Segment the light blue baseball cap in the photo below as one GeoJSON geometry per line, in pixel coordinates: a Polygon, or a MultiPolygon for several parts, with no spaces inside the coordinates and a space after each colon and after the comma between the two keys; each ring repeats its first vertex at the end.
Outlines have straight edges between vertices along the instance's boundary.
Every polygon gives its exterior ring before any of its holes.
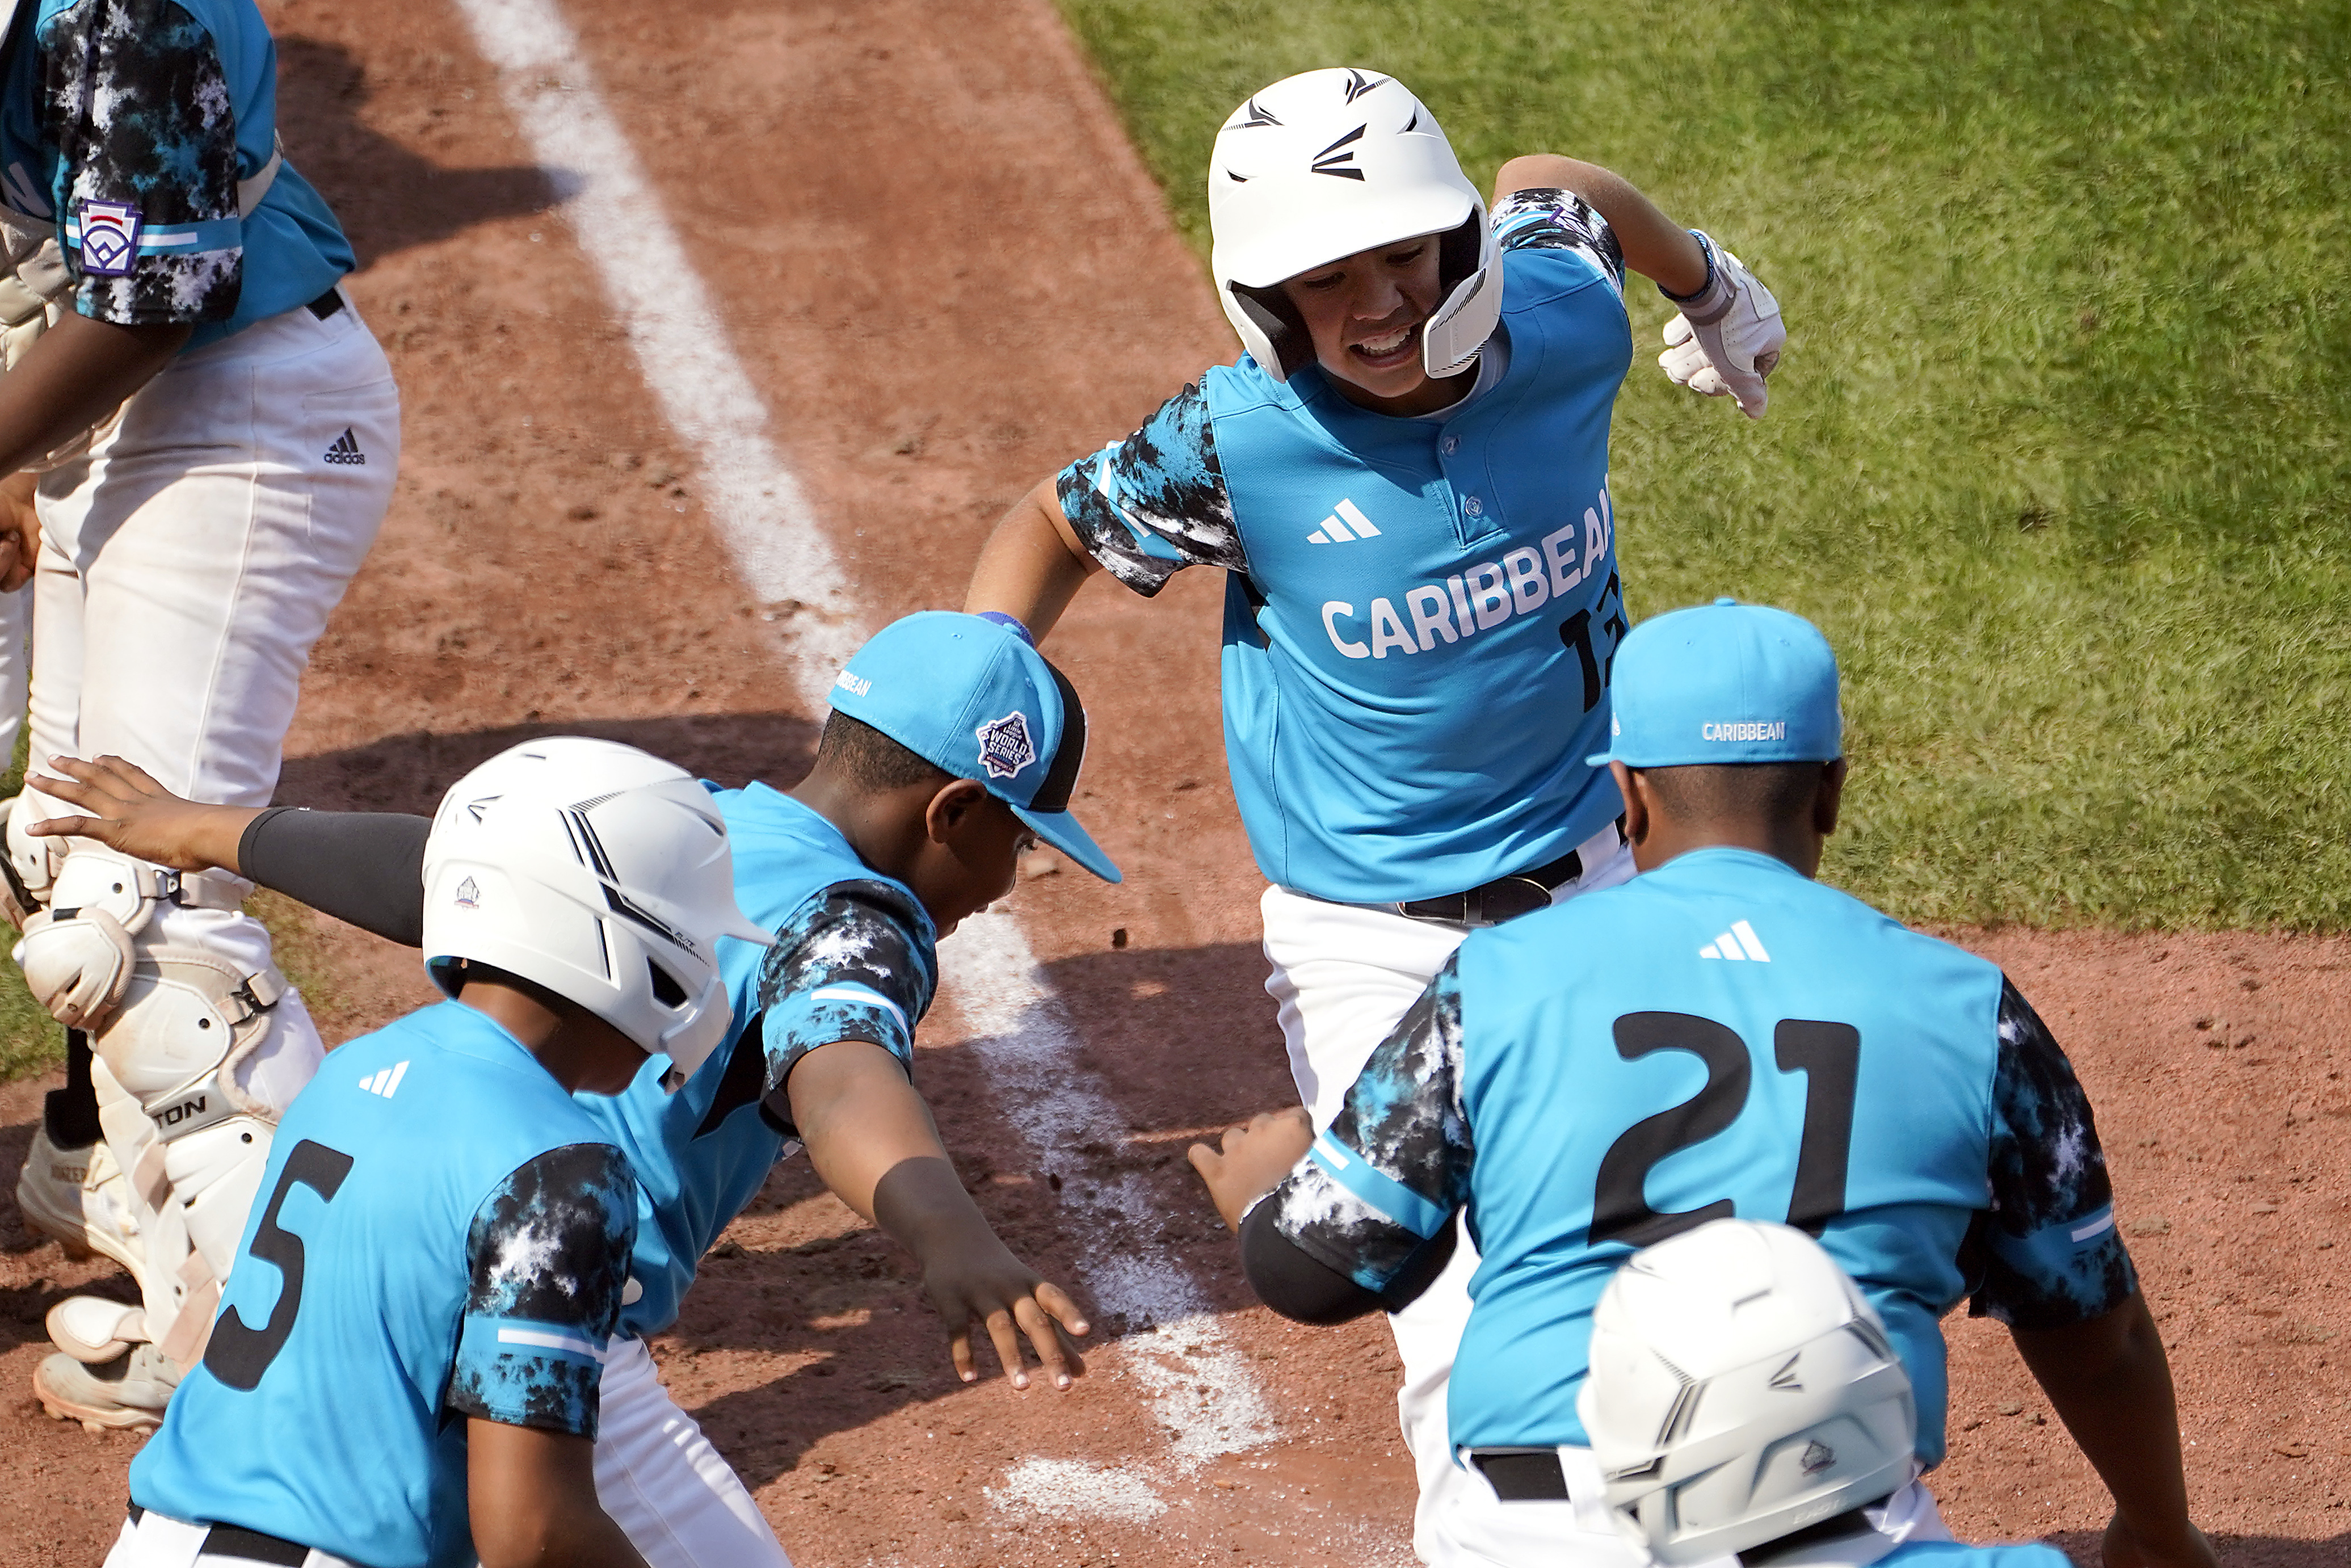
{"type": "Polygon", "coordinates": [[[875,634],[853,655],[829,694],[831,707],[873,727],[954,776],[979,782],[1042,839],[1103,880],[1118,883],[1123,874],[1067,809],[1086,747],[1084,709],[1071,684],[1020,635],[997,621],[958,612],[922,612],[904,617],[875,634]]]}
{"type": "Polygon", "coordinates": [[[1594,768],[1618,760],[1632,768],[1833,760],[1843,755],[1838,676],[1834,655],[1823,633],[1803,617],[1722,597],[1710,605],[1683,609],[1652,618],[1634,629],[1615,652],[1611,684],[1613,708],[1610,748],[1586,759],[1594,768]]]}

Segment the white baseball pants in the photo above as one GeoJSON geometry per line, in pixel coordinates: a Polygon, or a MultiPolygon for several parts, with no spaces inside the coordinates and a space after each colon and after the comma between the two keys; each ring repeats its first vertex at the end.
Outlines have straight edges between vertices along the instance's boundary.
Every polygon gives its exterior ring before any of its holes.
{"type": "Polygon", "coordinates": [[[16,739],[24,728],[29,693],[29,634],[33,593],[30,582],[13,592],[0,593],[0,768],[13,756],[16,739]]]}
{"type": "MultiPolygon", "coordinates": [[[[211,1525],[178,1520],[149,1510],[135,1521],[127,1520],[104,1562],[104,1568],[255,1568],[254,1559],[237,1552],[205,1549],[211,1525]]],[[[311,1548],[302,1561],[302,1568],[360,1568],[348,1560],[311,1548]]]]}
{"type": "Polygon", "coordinates": [[[789,1558],[738,1477],[694,1421],[675,1405],[659,1381],[655,1364],[642,1340],[615,1338],[602,1370],[594,1465],[599,1500],[652,1568],[790,1568],[789,1558]]]}
{"type": "MultiPolygon", "coordinates": [[[[1265,953],[1272,969],[1265,988],[1275,998],[1294,1080],[1317,1130],[1329,1126],[1373,1050],[1388,1036],[1469,931],[1466,927],[1416,920],[1377,908],[1327,903],[1272,885],[1261,898],[1265,953]]],[[[1434,1521],[1464,1474],[1452,1458],[1445,1394],[1452,1363],[1470,1308],[1467,1287],[1479,1258],[1465,1231],[1458,1228],[1455,1258],[1419,1299],[1388,1319],[1403,1364],[1404,1382],[1398,1395],[1399,1421],[1420,1482],[1413,1544],[1425,1563],[1447,1563],[1434,1521]]],[[[1631,856],[1612,824],[1579,849],[1588,868],[1583,877],[1553,890],[1553,903],[1627,881],[1635,873],[1631,856]]]]}
{"type": "MultiPolygon", "coordinates": [[[[1565,1501],[1501,1501],[1479,1473],[1464,1469],[1462,1484],[1452,1490],[1436,1524],[1447,1568],[1653,1568],[1654,1560],[1620,1533],[1611,1519],[1599,1473],[1589,1448],[1563,1448],[1558,1452],[1571,1498],[1565,1501]]],[[[1917,1542],[1946,1542],[1953,1540],[1924,1483],[1915,1480],[1880,1506],[1865,1511],[1871,1522],[1897,1545],[1917,1542]]],[[[1696,1568],[1740,1568],[1734,1554],[1699,1563],[1696,1568]]]]}
{"type": "MultiPolygon", "coordinates": [[[[42,477],[37,504],[44,536],[35,583],[31,770],[54,755],[123,755],[172,790],[201,801],[251,807],[271,802],[308,654],[373,540],[390,503],[401,448],[398,393],[382,352],[350,305],[323,321],[300,307],[179,358],[130,401],[120,422],[84,455],[42,477]]],[[[291,1001],[239,1076],[241,1088],[282,1109],[314,1071],[323,1049],[298,1001],[291,1001]]],[[[214,950],[251,971],[270,962],[270,938],[257,920],[239,911],[165,907],[148,940],[214,950]]],[[[72,811],[31,789],[23,806],[33,818],[72,811]]]]}

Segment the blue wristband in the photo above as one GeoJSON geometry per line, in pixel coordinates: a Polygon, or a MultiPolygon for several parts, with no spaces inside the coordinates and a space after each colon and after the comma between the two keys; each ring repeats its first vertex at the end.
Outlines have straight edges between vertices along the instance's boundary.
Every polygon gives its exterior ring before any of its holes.
{"type": "Polygon", "coordinates": [[[1012,632],[1031,648],[1035,648],[1035,639],[1028,628],[1017,618],[1006,612],[991,611],[978,612],[979,618],[1002,625],[1012,632]]]}
{"type": "Polygon", "coordinates": [[[1714,245],[1702,231],[1690,230],[1692,236],[1699,242],[1706,267],[1705,277],[1699,288],[1687,295],[1677,295],[1659,285],[1657,289],[1663,297],[1678,305],[1694,303],[1703,298],[1714,286],[1717,275],[1714,245]]]}

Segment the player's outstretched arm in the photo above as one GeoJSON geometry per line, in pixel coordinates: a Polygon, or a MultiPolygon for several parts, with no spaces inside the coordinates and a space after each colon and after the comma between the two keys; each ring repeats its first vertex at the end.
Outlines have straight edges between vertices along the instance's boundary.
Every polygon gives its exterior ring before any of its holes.
{"type": "Polygon", "coordinates": [[[1081,585],[1100,566],[1068,523],[1058,499],[1055,478],[1050,477],[1011,507],[984,547],[963,606],[966,613],[1001,612],[1019,620],[1040,643],[1045,639],[1081,585]]]}
{"type": "Polygon", "coordinates": [[[1497,173],[1494,203],[1519,190],[1557,188],[1574,192],[1600,212],[1617,239],[1627,266],[1677,297],[1699,292],[1707,281],[1708,268],[1704,248],[1691,233],[1677,224],[1647,196],[1624,177],[1600,166],[1555,154],[1528,154],[1508,161],[1497,173]]]}
{"type": "Polygon", "coordinates": [[[26,781],[47,796],[74,805],[81,814],[45,819],[27,824],[26,831],[37,836],[70,836],[92,839],[126,855],[187,873],[218,868],[237,873],[239,843],[246,828],[264,810],[199,804],[172,795],[144,770],[120,758],[110,755],[88,761],[67,756],[48,759],[49,778],[36,774],[26,781]]]}
{"type": "Polygon", "coordinates": [[[2134,1291],[2126,1301],[2099,1316],[2066,1327],[2012,1331],[2021,1355],[2115,1500],[2117,1510],[2105,1537],[2105,1568],[2218,1568],[2214,1551],[2189,1518],[2174,1391],[2160,1336],[2142,1294],[2134,1291]]]}
{"type": "Polygon", "coordinates": [[[602,1509],[594,1485],[592,1439],[574,1434],[538,1429],[473,1417],[466,1423],[469,1521],[482,1568],[538,1568],[557,1563],[570,1568],[646,1568],[642,1555],[602,1509]]]}
{"type": "Polygon", "coordinates": [[[1605,218],[1629,267],[1652,279],[1679,312],[1666,327],[1660,365],[1674,382],[1708,396],[1731,396],[1747,417],[1760,419],[1769,406],[1767,379],[1778,364],[1788,336],[1777,300],[1737,256],[1708,236],[1680,228],[1633,184],[1606,169],[1552,153],[1511,159],[1497,175],[1496,206],[1514,192],[1560,187],[1574,193],[1605,218]]]}
{"type": "Polygon", "coordinates": [[[998,1238],[959,1181],[925,1104],[890,1051],[862,1040],[843,1040],[800,1056],[785,1084],[790,1113],[815,1169],[831,1191],[860,1215],[878,1224],[914,1253],[923,1269],[925,1291],[948,1331],[952,1360],[964,1381],[977,1379],[969,1328],[975,1317],[983,1322],[1007,1375],[1017,1388],[1029,1385],[1019,1342],[1025,1333],[1050,1381],[1065,1389],[1085,1368],[1070,1336],[1090,1332],[1082,1313],[1069,1294],[1026,1265],[998,1238]]]}

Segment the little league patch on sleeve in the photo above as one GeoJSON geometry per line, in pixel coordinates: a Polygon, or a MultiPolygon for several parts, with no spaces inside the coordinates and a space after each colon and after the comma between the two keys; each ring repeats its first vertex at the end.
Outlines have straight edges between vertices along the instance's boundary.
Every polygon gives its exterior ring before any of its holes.
{"type": "Polygon", "coordinates": [[[1037,754],[1024,714],[1017,709],[1000,718],[981,725],[976,730],[981,762],[990,778],[1011,779],[1037,760],[1037,754]]]}
{"type": "Polygon", "coordinates": [[[79,246],[84,271],[91,276],[116,277],[130,275],[136,262],[143,220],[140,207],[125,203],[83,200],[79,211],[79,246]]]}

